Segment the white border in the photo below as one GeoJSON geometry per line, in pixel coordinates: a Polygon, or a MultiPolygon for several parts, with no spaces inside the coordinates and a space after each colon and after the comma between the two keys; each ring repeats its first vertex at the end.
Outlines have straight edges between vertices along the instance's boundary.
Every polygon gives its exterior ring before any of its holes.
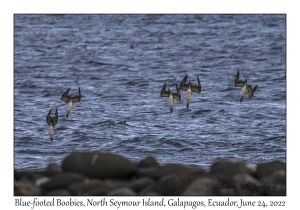
{"type": "MultiPolygon", "coordinates": [[[[13,1],[2,2],[0,11],[1,29],[1,46],[1,91],[2,95],[1,108],[2,113],[1,128],[1,180],[1,189],[0,193],[1,199],[1,206],[17,209],[14,205],[13,186],[13,135],[14,129],[13,118],[14,100],[13,83],[13,14],[18,13],[123,13],[197,13],[265,13],[276,13],[287,14],[287,121],[287,197],[267,197],[263,198],[266,201],[274,199],[286,201],[288,207],[294,207],[298,206],[297,198],[298,181],[296,177],[299,170],[298,156],[299,152],[297,133],[295,129],[299,129],[299,124],[297,118],[299,115],[298,89],[299,67],[299,34],[300,19],[297,1],[283,1],[259,0],[243,1],[233,0],[229,1],[215,0],[205,1],[187,0],[183,1],[171,0],[164,1],[160,0],[145,1],[131,0],[122,1],[120,0],[109,0],[102,1],[98,0],[72,1],[55,0],[47,1],[30,0],[25,1],[21,0],[11,0],[13,1]]],[[[243,197],[243,199],[258,200],[263,197],[243,197]]],[[[206,200],[210,197],[200,197],[200,200],[206,200]]],[[[211,197],[220,200],[226,197],[211,197]]],[[[241,199],[238,197],[232,197],[232,199],[241,199]]],[[[198,198],[189,197],[193,200],[198,198]]],[[[88,198],[84,197],[82,199],[86,200],[88,198]]]]}

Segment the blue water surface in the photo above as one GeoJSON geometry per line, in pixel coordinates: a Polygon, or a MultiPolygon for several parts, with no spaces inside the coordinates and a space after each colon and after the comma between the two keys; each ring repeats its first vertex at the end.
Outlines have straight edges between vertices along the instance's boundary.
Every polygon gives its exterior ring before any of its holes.
{"type": "Polygon", "coordinates": [[[156,158],[160,164],[171,163],[197,165],[207,169],[214,162],[222,158],[244,160],[254,164],[274,160],[286,161],[286,15],[197,15],[193,14],[163,15],[152,14],[148,15],[31,15],[15,14],[14,19],[14,168],[37,170],[45,167],[50,163],[60,164],[64,157],[74,151],[93,151],[97,150],[116,153],[136,162],[150,155],[156,158]],[[189,109],[186,109],[186,91],[181,90],[181,101],[175,101],[172,115],[169,110],[168,98],[160,97],[160,90],[165,83],[173,93],[186,74],[195,86],[199,75],[202,88],[201,94],[193,93],[189,109]],[[254,95],[250,100],[247,94],[241,104],[239,97],[241,88],[234,86],[235,76],[239,68],[241,80],[248,76],[248,85],[258,86],[254,95]],[[79,86],[82,94],[81,102],[75,103],[68,118],[66,120],[66,103],[61,100],[62,95],[69,87],[71,96],[77,95],[79,86]],[[58,108],[59,119],[55,129],[54,139],[51,144],[46,117],[51,107],[53,115],[58,108]]]}

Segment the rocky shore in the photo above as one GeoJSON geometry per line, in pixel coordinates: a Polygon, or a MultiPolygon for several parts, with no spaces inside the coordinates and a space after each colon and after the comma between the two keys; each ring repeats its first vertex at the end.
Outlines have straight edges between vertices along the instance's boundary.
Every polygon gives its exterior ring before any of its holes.
{"type": "Polygon", "coordinates": [[[234,160],[221,160],[213,163],[208,171],[196,166],[187,166],[179,164],[170,164],[160,165],[153,156],[147,157],[136,164],[123,157],[115,154],[99,152],[74,152],[69,155],[62,161],[61,165],[51,164],[44,170],[38,171],[30,171],[14,170],[14,195],[17,196],[196,196],[200,195],[207,196],[286,196],[286,163],[279,161],[275,161],[254,165],[246,162],[234,160]]]}

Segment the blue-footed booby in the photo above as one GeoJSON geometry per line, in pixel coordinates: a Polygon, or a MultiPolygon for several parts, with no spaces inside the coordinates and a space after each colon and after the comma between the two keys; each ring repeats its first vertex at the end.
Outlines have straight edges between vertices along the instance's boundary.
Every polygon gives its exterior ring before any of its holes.
{"type": "Polygon", "coordinates": [[[168,100],[171,114],[172,114],[174,102],[174,98],[175,99],[179,101],[181,101],[181,95],[177,85],[176,83],[176,93],[172,93],[169,89],[166,91],[166,83],[165,83],[162,88],[160,94],[161,97],[168,97],[168,100]]]}
{"type": "Polygon", "coordinates": [[[51,111],[49,111],[47,116],[46,121],[49,127],[49,130],[51,142],[52,142],[54,134],[54,128],[58,121],[58,112],[56,108],[55,117],[51,117],[51,115],[50,117],[52,109],[49,110],[51,111]]]}
{"type": "Polygon", "coordinates": [[[78,95],[77,95],[73,97],[70,96],[72,95],[68,95],[68,93],[70,89],[69,87],[62,96],[61,99],[61,100],[65,101],[67,104],[66,118],[68,118],[69,115],[72,108],[72,105],[77,102],[80,102],[81,98],[81,92],[79,87],[78,91],[78,95]]]}
{"type": "Polygon", "coordinates": [[[246,94],[248,93],[249,99],[251,99],[255,92],[257,88],[257,84],[252,90],[252,87],[249,85],[247,85],[247,76],[244,82],[243,81],[243,86],[240,93],[240,103],[242,102],[245,95],[246,94]]]}
{"type": "Polygon", "coordinates": [[[192,84],[189,79],[189,83],[186,84],[187,76],[187,74],[183,79],[180,84],[180,88],[179,89],[188,91],[187,92],[186,99],[187,97],[186,106],[188,111],[189,105],[191,100],[192,92],[200,93],[201,91],[201,86],[199,77],[197,76],[198,85],[194,86],[192,84]]]}

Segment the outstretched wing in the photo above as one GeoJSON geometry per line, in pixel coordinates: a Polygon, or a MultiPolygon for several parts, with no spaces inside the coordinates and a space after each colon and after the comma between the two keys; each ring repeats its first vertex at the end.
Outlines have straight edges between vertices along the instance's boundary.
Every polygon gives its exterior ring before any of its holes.
{"type": "Polygon", "coordinates": [[[181,95],[179,95],[176,93],[172,93],[173,98],[179,101],[181,101],[181,95]]]}
{"type": "Polygon", "coordinates": [[[57,124],[58,120],[58,112],[56,108],[55,117],[52,118],[52,125],[53,127],[57,124]]]}
{"type": "MultiPolygon", "coordinates": [[[[243,82],[243,86],[246,85],[247,85],[247,75],[246,78],[243,82]]],[[[250,85],[250,87],[251,87],[251,86],[250,85]]]]}
{"type": "Polygon", "coordinates": [[[77,95],[74,97],[72,97],[72,101],[73,103],[80,102],[81,98],[81,96],[77,95]]]}
{"type": "Polygon", "coordinates": [[[61,98],[61,100],[66,101],[64,102],[69,102],[71,98],[72,97],[68,95],[69,90],[71,89],[69,87],[63,94],[61,98]]]}
{"type": "Polygon", "coordinates": [[[253,88],[249,85],[248,84],[247,88],[249,99],[251,99],[251,98],[254,94],[256,90],[257,86],[257,85],[252,89],[253,88]]]}
{"type": "Polygon", "coordinates": [[[72,101],[73,103],[80,102],[81,98],[81,92],[79,87],[78,94],[79,95],[77,95],[73,97],[72,96],[72,101]]]}
{"type": "Polygon", "coordinates": [[[239,80],[239,70],[238,70],[235,80],[235,87],[243,87],[243,81],[239,80]]]}
{"type": "Polygon", "coordinates": [[[187,79],[187,75],[186,75],[181,82],[179,88],[181,90],[188,90],[189,86],[188,84],[185,84],[187,79]]]}
{"type": "Polygon", "coordinates": [[[176,83],[176,90],[177,92],[172,94],[173,98],[179,101],[181,101],[181,95],[178,87],[176,83]]]}
{"type": "Polygon", "coordinates": [[[191,88],[192,92],[200,93],[201,91],[201,86],[199,77],[197,75],[198,85],[196,86],[191,85],[191,88]]]}
{"type": "Polygon", "coordinates": [[[47,123],[50,127],[50,123],[52,119],[53,118],[49,115],[51,115],[51,111],[53,109],[50,109],[50,111],[48,113],[46,120],[47,123]]]}
{"type": "Polygon", "coordinates": [[[168,91],[166,91],[166,83],[165,83],[162,88],[160,94],[161,97],[169,97],[170,92],[168,91]]]}

